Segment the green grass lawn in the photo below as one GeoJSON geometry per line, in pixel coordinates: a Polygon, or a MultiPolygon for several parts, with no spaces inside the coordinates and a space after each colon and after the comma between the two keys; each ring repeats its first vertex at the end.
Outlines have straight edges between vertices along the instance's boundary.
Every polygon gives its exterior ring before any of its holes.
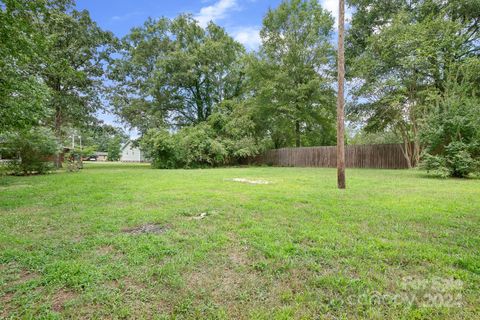
{"type": "Polygon", "coordinates": [[[467,319],[480,318],[480,179],[442,180],[429,178],[419,171],[347,169],[348,190],[336,190],[336,171],[332,169],[302,168],[237,168],[194,170],[155,170],[146,165],[90,164],[79,173],[57,173],[45,176],[7,177],[0,181],[0,318],[204,318],[307,319],[314,318],[467,319]],[[271,184],[252,184],[232,181],[233,177],[267,181],[271,184]],[[138,233],[136,227],[151,223],[155,233],[138,233]]]}

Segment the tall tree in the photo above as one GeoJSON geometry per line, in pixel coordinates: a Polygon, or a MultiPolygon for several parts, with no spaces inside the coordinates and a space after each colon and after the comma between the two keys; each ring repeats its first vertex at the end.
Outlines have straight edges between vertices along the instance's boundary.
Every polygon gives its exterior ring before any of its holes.
{"type": "Polygon", "coordinates": [[[358,80],[353,92],[356,98],[350,111],[358,119],[366,123],[366,130],[370,132],[383,131],[394,131],[403,139],[405,156],[411,167],[419,162],[422,146],[420,140],[421,127],[431,110],[430,96],[445,93],[446,78],[457,65],[467,59],[478,56],[480,49],[479,27],[480,3],[474,0],[446,1],[421,0],[417,1],[398,0],[386,2],[378,1],[353,0],[349,2],[356,7],[347,41],[349,50],[350,76],[358,80]]]}
{"type": "Polygon", "coordinates": [[[41,32],[40,23],[49,6],[45,1],[25,0],[1,0],[0,5],[0,125],[0,133],[9,130],[21,129],[38,123],[47,113],[46,104],[49,95],[48,88],[38,79],[38,68],[45,53],[46,37],[41,32]]]}
{"type": "Polygon", "coordinates": [[[144,132],[148,129],[167,125],[176,128],[206,121],[217,104],[240,95],[242,87],[243,77],[240,66],[240,58],[244,53],[243,46],[231,38],[224,29],[212,23],[203,29],[191,16],[182,15],[173,20],[162,18],[158,20],[148,20],[143,27],[133,29],[123,40],[120,52],[121,56],[111,67],[110,77],[115,83],[112,92],[112,101],[118,114],[129,123],[144,132]]]}
{"type": "Polygon", "coordinates": [[[338,189],[345,189],[346,185],[345,178],[345,145],[344,138],[345,134],[344,121],[344,87],[345,71],[344,48],[344,33],[345,5],[344,0],[339,0],[338,35],[338,81],[337,104],[337,177],[338,189]]]}
{"type": "Polygon", "coordinates": [[[103,79],[105,64],[109,58],[111,50],[111,45],[114,40],[112,33],[104,31],[91,19],[88,11],[78,11],[68,5],[60,10],[51,10],[45,18],[43,29],[49,38],[48,55],[44,62],[44,67],[41,74],[44,82],[50,89],[51,97],[49,104],[53,114],[50,120],[58,140],[63,141],[63,129],[65,125],[80,127],[94,120],[94,113],[102,107],[102,99],[103,79]]]}
{"type": "Polygon", "coordinates": [[[335,133],[333,124],[335,111],[333,84],[333,74],[334,50],[329,41],[333,30],[333,17],[314,0],[290,0],[282,2],[275,10],[269,10],[263,21],[263,27],[261,31],[262,45],[258,54],[250,56],[249,73],[253,102],[256,106],[259,121],[274,142],[275,147],[327,144],[333,144],[335,133]]]}

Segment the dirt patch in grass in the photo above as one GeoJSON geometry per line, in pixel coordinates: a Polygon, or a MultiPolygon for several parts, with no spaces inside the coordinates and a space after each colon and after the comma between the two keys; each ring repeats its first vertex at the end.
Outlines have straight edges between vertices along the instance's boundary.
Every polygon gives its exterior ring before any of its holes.
{"type": "Polygon", "coordinates": [[[241,247],[242,248],[237,248],[230,250],[229,251],[229,255],[228,253],[231,263],[235,266],[246,266],[250,264],[250,262],[247,255],[247,248],[243,248],[241,247]]]}
{"type": "Polygon", "coordinates": [[[215,256],[207,259],[208,263],[197,266],[193,271],[187,274],[184,278],[189,292],[195,296],[198,302],[209,303],[211,302],[218,306],[222,306],[228,313],[229,317],[238,319],[245,316],[243,306],[248,301],[244,301],[245,297],[256,296],[257,289],[264,286],[264,281],[257,272],[252,272],[250,267],[251,263],[248,257],[246,249],[240,246],[230,246],[221,256],[215,256]]]}
{"type": "Polygon", "coordinates": [[[231,180],[231,181],[244,183],[251,184],[262,184],[260,185],[270,184],[271,182],[266,180],[262,180],[260,179],[256,180],[243,178],[234,178],[229,180],[231,180]]]}
{"type": "Polygon", "coordinates": [[[18,279],[14,280],[12,284],[15,285],[22,284],[34,279],[38,277],[39,275],[36,273],[23,270],[21,270],[20,274],[18,279]]]}
{"type": "Polygon", "coordinates": [[[119,284],[119,286],[123,291],[138,293],[143,291],[146,290],[147,286],[143,283],[130,277],[124,277],[119,284]]]}
{"type": "Polygon", "coordinates": [[[116,251],[112,245],[104,245],[99,247],[98,247],[95,252],[98,255],[103,255],[101,256],[108,255],[116,253],[116,251]]]}
{"type": "Polygon", "coordinates": [[[2,264],[0,267],[0,271],[6,277],[4,278],[6,286],[17,286],[39,277],[38,273],[27,270],[15,264],[2,264]]]}
{"type": "Polygon", "coordinates": [[[145,224],[130,228],[128,228],[121,230],[125,233],[132,234],[162,234],[164,233],[169,229],[165,226],[163,226],[158,224],[148,223],[149,224],[145,224]]]}
{"type": "Polygon", "coordinates": [[[77,294],[71,291],[63,290],[61,290],[54,294],[54,295],[52,299],[52,310],[56,312],[62,312],[65,308],[66,303],[72,300],[77,297],[77,294]]]}
{"type": "Polygon", "coordinates": [[[14,294],[14,293],[11,292],[1,295],[0,298],[0,318],[2,318],[2,319],[7,317],[9,313],[11,308],[10,304],[13,298],[14,294]]]}

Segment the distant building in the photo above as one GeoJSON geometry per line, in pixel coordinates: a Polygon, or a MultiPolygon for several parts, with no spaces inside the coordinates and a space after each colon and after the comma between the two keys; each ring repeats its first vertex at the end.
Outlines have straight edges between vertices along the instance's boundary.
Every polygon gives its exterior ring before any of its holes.
{"type": "Polygon", "coordinates": [[[106,152],[95,152],[94,154],[96,158],[96,161],[100,161],[102,162],[107,161],[108,155],[108,153],[106,152]]]}
{"type": "Polygon", "coordinates": [[[125,162],[147,162],[142,151],[137,147],[133,146],[133,145],[132,141],[129,141],[122,147],[120,161],[125,162]]]}

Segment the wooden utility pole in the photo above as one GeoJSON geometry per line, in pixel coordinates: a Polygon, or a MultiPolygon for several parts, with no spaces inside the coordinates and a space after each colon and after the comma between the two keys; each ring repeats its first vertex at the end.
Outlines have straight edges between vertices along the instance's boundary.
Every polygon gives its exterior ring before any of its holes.
{"type": "Polygon", "coordinates": [[[337,173],[338,189],[346,189],[345,176],[345,155],[344,134],[345,136],[344,127],[344,83],[345,71],[344,48],[344,29],[345,5],[344,0],[339,0],[338,34],[338,84],[337,107],[337,173]]]}

